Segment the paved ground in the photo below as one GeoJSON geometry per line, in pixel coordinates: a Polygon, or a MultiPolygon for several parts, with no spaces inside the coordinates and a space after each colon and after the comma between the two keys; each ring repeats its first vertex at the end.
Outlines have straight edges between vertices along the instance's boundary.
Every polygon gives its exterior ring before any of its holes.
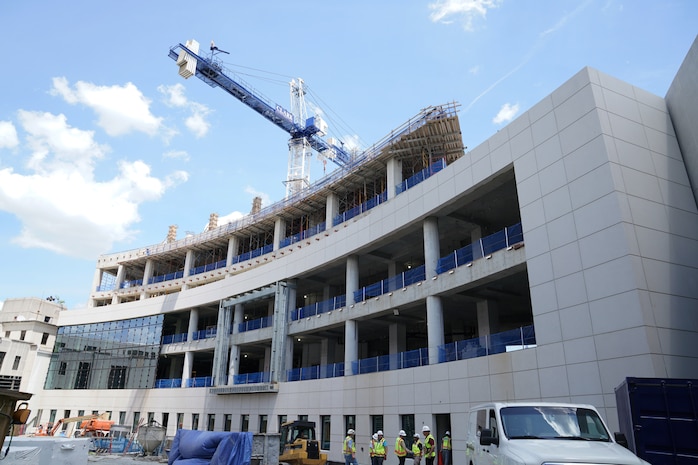
{"type": "Polygon", "coordinates": [[[145,457],[131,455],[113,454],[90,454],[88,457],[88,464],[111,465],[155,465],[168,463],[166,457],[153,457],[149,456],[145,457]]]}

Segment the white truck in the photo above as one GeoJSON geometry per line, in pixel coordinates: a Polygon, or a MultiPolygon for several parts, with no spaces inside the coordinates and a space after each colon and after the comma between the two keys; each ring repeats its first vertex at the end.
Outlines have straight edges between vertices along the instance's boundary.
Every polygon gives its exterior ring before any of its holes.
{"type": "Polygon", "coordinates": [[[489,403],[472,408],[469,413],[466,449],[467,465],[538,465],[585,464],[650,465],[619,444],[623,437],[614,438],[596,410],[592,405],[532,402],[528,403],[489,403]]]}

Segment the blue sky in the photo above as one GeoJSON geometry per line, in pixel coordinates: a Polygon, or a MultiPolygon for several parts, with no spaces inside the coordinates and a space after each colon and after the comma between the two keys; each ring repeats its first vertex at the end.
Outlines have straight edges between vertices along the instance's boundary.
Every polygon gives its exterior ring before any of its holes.
{"type": "MultiPolygon", "coordinates": [[[[57,296],[71,309],[87,305],[98,255],[162,243],[170,225],[178,225],[178,237],[203,231],[211,212],[230,218],[249,213],[254,196],[261,195],[265,206],[284,198],[288,155],[286,134],[237,100],[195,78],[183,80],[168,55],[169,47],[195,38],[207,53],[211,39],[230,55],[220,55],[227,66],[271,101],[290,109],[289,80],[303,77],[318,111],[330,125],[331,135],[363,148],[377,141],[427,106],[458,101],[464,143],[472,149],[551,92],[585,66],[591,66],[663,97],[697,33],[698,2],[687,0],[440,0],[208,2],[156,1],[32,1],[0,3],[0,28],[4,33],[2,85],[0,91],[0,299],[57,296]]],[[[309,172],[314,181],[335,168],[314,161],[309,172]]]]}

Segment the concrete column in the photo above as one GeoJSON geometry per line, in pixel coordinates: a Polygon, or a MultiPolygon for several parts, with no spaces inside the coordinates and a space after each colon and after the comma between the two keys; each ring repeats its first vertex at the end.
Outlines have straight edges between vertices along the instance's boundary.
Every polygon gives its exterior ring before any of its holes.
{"type": "Polygon", "coordinates": [[[329,364],[329,360],[333,360],[333,355],[334,347],[331,342],[328,338],[322,338],[320,342],[320,366],[325,366],[329,364]]]}
{"type": "MultiPolygon", "coordinates": [[[[186,278],[191,275],[191,268],[194,258],[194,250],[187,250],[185,258],[185,263],[183,273],[183,277],[186,278]]],[[[190,286],[185,282],[182,286],[182,290],[187,290],[190,286]]]]}
{"type": "Polygon", "coordinates": [[[397,270],[397,263],[393,261],[390,261],[388,265],[388,275],[389,277],[393,277],[399,274],[397,270]]]}
{"type": "Polygon", "coordinates": [[[181,387],[186,389],[187,385],[187,381],[192,378],[193,356],[193,352],[188,351],[185,352],[183,368],[182,377],[182,383],[181,387]]]}
{"type": "Polygon", "coordinates": [[[239,325],[244,322],[244,305],[237,303],[239,304],[235,304],[234,314],[233,321],[233,334],[239,333],[239,325]]]}
{"type": "Polygon", "coordinates": [[[239,240],[237,236],[232,236],[229,238],[228,247],[226,261],[226,266],[229,267],[232,265],[233,259],[237,254],[238,249],[239,245],[239,240]]]}
{"type": "Polygon", "coordinates": [[[345,375],[354,375],[353,370],[352,363],[358,360],[358,326],[356,320],[347,320],[345,324],[345,353],[344,357],[345,365],[345,375]]]}
{"type": "Polygon", "coordinates": [[[477,302],[476,306],[477,310],[478,334],[481,337],[487,335],[496,334],[499,330],[499,311],[497,303],[494,301],[482,300],[477,302]]]}
{"type": "Polygon", "coordinates": [[[194,258],[194,251],[192,250],[187,250],[186,254],[185,259],[184,271],[183,276],[186,277],[190,276],[191,272],[191,269],[194,258]]]}
{"type": "Polygon", "coordinates": [[[238,374],[239,368],[240,347],[236,344],[233,344],[230,349],[229,363],[228,374],[228,385],[233,385],[235,376],[238,374]]]}
{"type": "MultiPolygon", "coordinates": [[[[146,262],[142,281],[144,289],[148,286],[148,281],[152,278],[153,270],[154,265],[152,260],[148,259],[146,262]]],[[[140,299],[145,301],[146,295],[145,289],[141,294],[140,299]]]]}
{"type": "Polygon", "coordinates": [[[440,252],[439,235],[437,218],[433,217],[429,217],[424,220],[423,227],[424,245],[425,267],[425,274],[427,280],[437,275],[436,270],[440,256],[440,252]]]}
{"type": "MultiPolygon", "coordinates": [[[[117,273],[114,287],[114,291],[118,291],[120,289],[124,279],[125,269],[124,265],[118,265],[117,273]]],[[[119,299],[116,294],[112,298],[112,304],[119,304],[119,299]]]]}
{"type": "Polygon", "coordinates": [[[396,189],[397,185],[401,184],[403,180],[402,177],[402,161],[394,157],[388,160],[386,169],[387,171],[387,198],[390,199],[394,198],[396,195],[396,189]]]}
{"type": "Polygon", "coordinates": [[[199,313],[197,308],[192,308],[190,311],[188,328],[187,333],[187,340],[190,344],[194,339],[194,335],[198,330],[198,319],[199,313]]]}
{"type": "Polygon", "coordinates": [[[273,246],[273,250],[278,250],[280,246],[280,242],[285,238],[286,223],[284,219],[278,216],[275,221],[274,233],[273,246]]]}
{"type": "Polygon", "coordinates": [[[392,323],[389,327],[389,353],[391,356],[391,370],[400,368],[398,364],[399,360],[398,354],[406,350],[407,328],[405,324],[401,323],[392,323]]]}
{"type": "Polygon", "coordinates": [[[339,212],[339,200],[335,194],[329,194],[326,199],[326,229],[328,230],[333,227],[333,219],[339,212]]]}
{"type": "Polygon", "coordinates": [[[266,347],[265,350],[265,354],[263,362],[263,367],[262,372],[269,372],[270,370],[271,358],[271,347],[266,347]]]}
{"type": "Polygon", "coordinates": [[[359,270],[358,257],[353,255],[347,258],[346,269],[346,302],[347,306],[355,303],[354,296],[354,291],[358,290],[359,282],[359,270]]]}
{"type": "Polygon", "coordinates": [[[438,364],[438,348],[444,344],[444,334],[443,311],[441,299],[439,296],[427,296],[426,300],[427,314],[427,329],[429,356],[429,364],[438,364]]]}
{"type": "Polygon", "coordinates": [[[480,226],[476,226],[471,232],[471,240],[473,255],[473,260],[475,260],[483,257],[480,241],[482,237],[482,229],[480,226]]]}

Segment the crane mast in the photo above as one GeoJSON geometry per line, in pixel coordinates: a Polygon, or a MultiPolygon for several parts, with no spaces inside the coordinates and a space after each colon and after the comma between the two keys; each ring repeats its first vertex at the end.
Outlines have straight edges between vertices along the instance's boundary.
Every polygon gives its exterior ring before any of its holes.
{"type": "Polygon", "coordinates": [[[286,197],[292,196],[309,186],[310,180],[310,168],[309,159],[313,149],[324,159],[329,159],[341,167],[351,163],[351,155],[334,139],[323,140],[327,130],[327,124],[318,116],[308,118],[304,97],[306,92],[303,79],[291,80],[290,88],[292,112],[282,106],[271,102],[260,94],[254,91],[238,78],[224,68],[221,61],[215,58],[217,47],[211,46],[211,56],[207,58],[199,55],[199,44],[194,40],[188,40],[185,45],[179,44],[170,49],[169,56],[179,65],[179,74],[186,79],[192,76],[197,77],[212,87],[219,87],[289,134],[289,155],[286,185],[286,197]]]}

